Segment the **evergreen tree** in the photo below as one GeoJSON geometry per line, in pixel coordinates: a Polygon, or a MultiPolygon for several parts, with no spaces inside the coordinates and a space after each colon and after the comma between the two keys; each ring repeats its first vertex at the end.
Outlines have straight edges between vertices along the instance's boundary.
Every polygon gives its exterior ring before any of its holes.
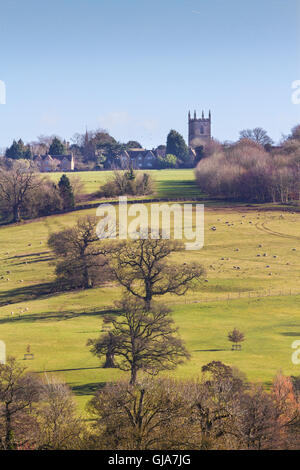
{"type": "Polygon", "coordinates": [[[52,156],[58,155],[62,155],[66,153],[66,150],[64,145],[56,136],[52,141],[52,142],[49,148],[49,154],[52,156]]]}
{"type": "Polygon", "coordinates": [[[73,191],[69,178],[64,174],[63,174],[58,184],[60,196],[61,196],[63,203],[63,208],[66,210],[72,209],[75,207],[75,203],[73,191]]]}
{"type": "Polygon", "coordinates": [[[31,151],[29,146],[25,146],[21,138],[20,140],[19,138],[18,143],[15,139],[12,144],[11,147],[7,148],[5,155],[7,158],[16,159],[30,159],[31,157],[31,151]]]}
{"type": "Polygon", "coordinates": [[[167,140],[167,147],[166,152],[167,156],[169,154],[174,155],[184,164],[188,164],[189,162],[189,151],[187,146],[181,134],[174,130],[171,130],[168,135],[167,140]]]}

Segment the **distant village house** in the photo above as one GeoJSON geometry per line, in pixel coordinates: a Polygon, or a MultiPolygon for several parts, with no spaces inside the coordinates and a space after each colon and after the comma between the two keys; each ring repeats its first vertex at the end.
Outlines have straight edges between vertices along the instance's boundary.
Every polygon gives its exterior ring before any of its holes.
{"type": "Polygon", "coordinates": [[[136,169],[152,169],[156,167],[157,159],[156,155],[155,155],[154,151],[137,148],[138,149],[131,149],[123,151],[119,157],[122,167],[125,167],[129,165],[136,169]]]}
{"type": "Polygon", "coordinates": [[[72,153],[65,155],[56,155],[52,156],[48,154],[46,155],[40,155],[34,156],[33,160],[40,172],[45,172],[61,171],[63,172],[74,171],[75,165],[75,161],[72,153]]]}

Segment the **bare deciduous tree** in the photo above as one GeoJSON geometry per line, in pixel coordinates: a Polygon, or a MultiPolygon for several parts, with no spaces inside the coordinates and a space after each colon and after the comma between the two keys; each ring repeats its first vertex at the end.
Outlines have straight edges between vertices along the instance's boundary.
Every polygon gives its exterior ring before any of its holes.
{"type": "Polygon", "coordinates": [[[89,404],[89,409],[96,421],[94,428],[98,436],[96,447],[101,448],[130,450],[135,449],[139,450],[156,449],[183,449],[200,448],[200,437],[198,427],[191,418],[192,412],[192,406],[184,385],[170,380],[155,380],[146,378],[139,382],[134,387],[125,382],[120,382],[113,384],[108,384],[96,394],[89,404]]]}
{"type": "Polygon", "coordinates": [[[38,401],[39,393],[39,383],[35,377],[25,372],[25,368],[19,365],[15,358],[9,357],[6,364],[0,364],[0,432],[1,434],[0,439],[1,447],[6,450],[15,448],[18,446],[23,446],[35,439],[33,436],[34,431],[33,418],[31,414],[33,404],[38,401]]]}
{"type": "Polygon", "coordinates": [[[252,140],[257,143],[261,145],[271,144],[273,143],[272,139],[268,136],[267,132],[263,128],[257,127],[258,128],[242,130],[240,133],[240,138],[243,139],[247,139],[252,140]]]}
{"type": "Polygon", "coordinates": [[[186,349],[182,341],[177,334],[177,330],[167,308],[163,306],[152,306],[150,311],[145,308],[144,303],[140,300],[132,298],[127,298],[119,303],[119,307],[121,311],[120,317],[112,320],[113,328],[109,334],[101,335],[99,339],[94,340],[90,339],[87,344],[91,347],[91,352],[99,357],[107,356],[110,347],[112,347],[112,351],[115,361],[115,366],[125,371],[130,371],[131,375],[130,382],[133,385],[136,381],[138,371],[142,370],[152,374],[156,374],[162,370],[174,368],[185,360],[189,358],[189,354],[186,349]]]}
{"type": "Polygon", "coordinates": [[[37,188],[41,184],[41,180],[34,172],[32,168],[23,162],[16,161],[11,170],[7,170],[0,168],[0,205],[12,218],[12,222],[19,222],[21,218],[21,212],[26,196],[33,190],[37,188]]]}
{"type": "Polygon", "coordinates": [[[112,277],[106,256],[112,249],[111,243],[100,243],[99,237],[96,232],[97,218],[92,216],[86,216],[80,218],[74,227],[55,233],[51,234],[48,240],[48,244],[57,256],[56,271],[59,280],[62,285],[66,284],[75,287],[90,288],[102,279],[106,281],[112,277]]]}
{"type": "Polygon", "coordinates": [[[37,448],[45,450],[70,449],[74,449],[79,447],[80,437],[83,430],[83,426],[82,419],[79,414],[73,397],[68,387],[57,379],[53,377],[50,378],[46,376],[40,390],[40,401],[39,406],[36,412],[39,429],[37,444],[37,448]]]}
{"type": "Polygon", "coordinates": [[[183,250],[183,245],[181,242],[163,239],[162,238],[156,239],[146,238],[148,239],[140,239],[129,242],[120,243],[118,248],[112,255],[113,262],[111,264],[115,277],[124,288],[132,295],[144,301],[146,309],[150,309],[152,300],[154,296],[160,296],[170,293],[178,295],[184,295],[192,286],[194,281],[200,280],[203,276],[205,272],[203,266],[198,263],[185,263],[181,264],[171,263],[167,263],[167,258],[173,253],[183,250]]]}

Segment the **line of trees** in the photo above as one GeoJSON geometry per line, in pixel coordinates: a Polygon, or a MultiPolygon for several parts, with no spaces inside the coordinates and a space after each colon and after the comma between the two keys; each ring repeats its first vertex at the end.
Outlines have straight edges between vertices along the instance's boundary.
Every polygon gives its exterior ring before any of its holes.
{"type": "Polygon", "coordinates": [[[242,139],[235,144],[220,148],[210,156],[201,160],[196,167],[195,173],[197,182],[201,190],[214,197],[223,197],[238,200],[263,203],[268,202],[274,202],[287,203],[291,201],[300,199],[300,140],[297,136],[297,129],[294,129],[291,136],[285,141],[279,149],[268,151],[263,146],[252,139],[242,139]]]}
{"type": "Polygon", "coordinates": [[[10,169],[0,167],[0,215],[3,222],[18,222],[24,218],[32,218],[46,215],[63,210],[72,210],[75,206],[75,201],[81,198],[82,185],[77,177],[73,177],[74,181],[70,179],[64,174],[57,185],[50,178],[37,174],[28,161],[24,160],[14,161],[10,169]]]}
{"type": "Polygon", "coordinates": [[[300,415],[299,391],[295,382],[291,378],[278,375],[274,380],[270,393],[266,392],[262,386],[249,383],[239,371],[219,362],[212,362],[202,367],[202,379],[188,382],[165,379],[156,379],[144,378],[134,386],[123,382],[108,384],[92,399],[88,407],[97,421],[94,426],[95,432],[95,447],[99,448],[131,450],[162,449],[243,450],[297,449],[299,445],[300,415]]]}
{"type": "Polygon", "coordinates": [[[55,135],[49,136],[42,135],[38,137],[36,141],[32,141],[25,145],[22,139],[14,140],[11,146],[6,149],[5,154],[5,158],[14,160],[25,159],[31,160],[34,155],[42,155],[49,154],[53,156],[58,155],[63,155],[71,151],[76,156],[76,166],[80,169],[88,169],[90,164],[91,168],[101,169],[105,167],[108,160],[113,158],[118,164],[118,155],[124,150],[132,148],[142,148],[140,143],[132,140],[126,143],[119,142],[104,129],[97,129],[94,131],[90,131],[83,134],[77,133],[73,136],[70,143],[55,135]]]}
{"type": "MultiPolygon", "coordinates": [[[[25,145],[22,139],[14,140],[11,146],[6,149],[4,157],[8,160],[12,159],[17,160],[24,159],[32,161],[35,155],[42,155],[49,154],[53,156],[58,155],[63,155],[70,152],[74,154],[76,161],[76,168],[80,170],[89,169],[105,169],[113,167],[122,168],[122,163],[119,158],[122,152],[126,150],[142,148],[142,145],[138,141],[131,140],[126,143],[119,142],[104,129],[97,129],[82,134],[78,133],[74,134],[70,143],[55,135],[49,136],[42,135],[38,137],[36,141],[32,141],[25,145]]],[[[166,145],[161,145],[157,147],[157,159],[155,167],[158,168],[193,167],[195,162],[193,155],[189,150],[182,135],[173,129],[168,133],[166,145]]]]}
{"type": "Polygon", "coordinates": [[[124,381],[108,383],[97,391],[87,405],[85,416],[80,415],[71,390],[60,380],[27,372],[14,358],[8,358],[6,365],[0,364],[0,450],[57,450],[82,449],[146,450],[212,450],[247,450],[298,449],[300,444],[300,419],[299,378],[287,377],[280,374],[275,377],[270,392],[266,392],[262,386],[249,383],[239,371],[220,362],[212,362],[202,367],[201,380],[181,381],[143,376],[134,385],[124,381]]]}

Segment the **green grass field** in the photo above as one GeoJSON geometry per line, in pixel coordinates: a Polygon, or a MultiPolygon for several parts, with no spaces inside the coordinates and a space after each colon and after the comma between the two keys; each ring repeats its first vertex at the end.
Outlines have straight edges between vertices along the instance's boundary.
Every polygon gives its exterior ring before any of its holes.
{"type": "MultiPolygon", "coordinates": [[[[166,296],[164,300],[170,305],[176,322],[191,354],[191,360],[170,374],[179,378],[200,376],[202,365],[212,360],[218,360],[237,366],[252,380],[261,381],[268,385],[279,370],[287,374],[300,375],[300,366],[291,364],[292,342],[300,337],[300,214],[250,210],[242,207],[228,208],[208,207],[205,212],[205,247],[199,251],[187,251],[174,257],[179,262],[196,260],[206,266],[206,281],[184,297],[166,296]],[[241,352],[231,350],[226,335],[235,326],[245,333],[246,339],[241,352]]],[[[41,373],[47,371],[63,378],[73,389],[82,408],[99,383],[121,377],[122,373],[113,369],[102,369],[98,360],[91,354],[86,346],[87,339],[98,335],[101,330],[103,314],[113,307],[114,300],[120,297],[121,291],[118,286],[110,285],[95,289],[57,294],[49,294],[49,284],[54,278],[53,260],[47,246],[47,239],[50,234],[74,223],[79,216],[86,214],[95,214],[95,208],[50,217],[18,225],[0,226],[0,338],[6,342],[8,355],[13,355],[32,370],[41,373]],[[32,361],[24,361],[23,356],[29,343],[35,356],[32,361]]],[[[172,188],[171,178],[177,179],[176,172],[160,172],[159,184],[175,196],[176,183],[172,188]]],[[[86,175],[87,191],[93,191],[91,176],[96,174],[91,172],[86,175]]],[[[184,169],[187,182],[191,181],[191,171],[184,169]]],[[[178,187],[182,177],[182,171],[178,171],[178,187]]]]}
{"type": "MultiPolygon", "coordinates": [[[[156,196],[169,198],[190,197],[201,197],[199,189],[195,183],[194,174],[194,169],[183,169],[179,170],[151,170],[149,171],[156,183],[156,196]]],[[[88,194],[93,193],[99,190],[101,185],[102,185],[111,177],[112,173],[111,171],[88,171],[88,172],[66,173],[70,176],[75,175],[81,178],[81,179],[84,184],[84,191],[88,194]]],[[[49,173],[48,175],[56,182],[61,178],[62,173],[49,173]]]]}

